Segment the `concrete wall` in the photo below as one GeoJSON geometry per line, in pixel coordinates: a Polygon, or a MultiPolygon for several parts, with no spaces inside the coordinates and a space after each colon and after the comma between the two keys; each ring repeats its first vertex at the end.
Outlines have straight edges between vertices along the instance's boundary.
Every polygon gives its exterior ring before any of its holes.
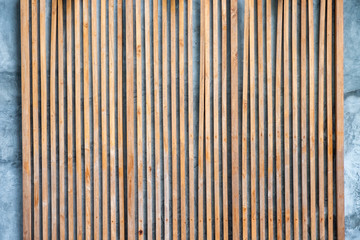
{"type": "MultiPolygon", "coordinates": [[[[21,239],[22,233],[22,192],[21,137],[21,101],[20,62],[20,11],[19,0],[0,0],[0,239],[21,239]]],[[[360,119],[360,26],[360,0],[344,0],[344,12],[345,60],[344,73],[345,81],[344,85],[345,95],[345,196],[346,231],[346,239],[358,239],[360,235],[360,119]]],[[[315,1],[314,12],[318,11],[318,1],[315,1]]]]}

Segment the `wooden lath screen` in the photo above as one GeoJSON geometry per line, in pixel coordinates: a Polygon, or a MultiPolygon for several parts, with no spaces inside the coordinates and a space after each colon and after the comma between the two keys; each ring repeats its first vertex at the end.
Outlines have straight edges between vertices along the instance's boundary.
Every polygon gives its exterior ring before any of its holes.
{"type": "Polygon", "coordinates": [[[23,166],[23,239],[75,239],[191,238],[276,239],[344,239],[343,146],[343,0],[319,0],[319,13],[314,13],[312,0],[280,0],[273,4],[271,0],[164,1],[118,0],[21,0],[21,66],[23,166]],[[51,8],[51,15],[47,23],[46,8],[51,8]],[[318,17],[318,27],[313,22],[318,17]],[[318,34],[318,43],[313,40],[318,34]]]}

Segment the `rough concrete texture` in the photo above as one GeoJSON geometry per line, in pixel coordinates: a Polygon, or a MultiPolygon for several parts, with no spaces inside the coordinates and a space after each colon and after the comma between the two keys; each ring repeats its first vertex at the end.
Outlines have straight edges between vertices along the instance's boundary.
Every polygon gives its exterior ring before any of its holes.
{"type": "MultiPolygon", "coordinates": [[[[21,137],[21,116],[20,53],[20,17],[19,0],[0,0],[0,239],[21,239],[22,225],[22,192],[21,137]]],[[[359,66],[360,50],[360,0],[344,0],[344,12],[345,60],[344,64],[345,116],[345,193],[346,239],[359,239],[360,233],[360,110],[360,70],[359,66]]],[[[314,12],[318,12],[318,1],[314,1],[314,12]]],[[[198,90],[198,81],[195,85],[195,95],[198,90]]],[[[195,10],[199,12],[199,5],[195,4],[195,10]]],[[[198,22],[196,22],[195,32],[198,28],[198,22]]],[[[193,49],[198,49],[197,42],[193,49]]],[[[194,113],[198,111],[196,105],[194,113]]],[[[318,21],[314,20],[316,25],[318,21]]]]}

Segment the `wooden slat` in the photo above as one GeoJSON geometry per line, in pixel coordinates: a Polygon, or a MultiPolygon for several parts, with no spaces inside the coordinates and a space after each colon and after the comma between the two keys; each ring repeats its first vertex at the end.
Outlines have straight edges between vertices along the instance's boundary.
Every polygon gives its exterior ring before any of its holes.
{"type": "Polygon", "coordinates": [[[89,32],[88,25],[89,27],[88,4],[88,0],[84,0],[83,3],[83,62],[84,94],[84,149],[85,171],[85,224],[85,238],[90,238],[91,232],[91,184],[90,179],[91,175],[90,170],[90,134],[89,121],[86,119],[89,119],[89,66],[89,32]]]}
{"type": "Polygon", "coordinates": [[[120,0],[117,5],[117,88],[118,110],[118,127],[118,156],[119,192],[119,236],[121,240],[125,240],[125,214],[126,212],[125,205],[124,166],[124,150],[123,127],[123,47],[123,33],[122,35],[123,27],[122,19],[123,15],[123,4],[120,0]]]}
{"type": "Polygon", "coordinates": [[[82,239],[83,234],[82,229],[83,229],[82,204],[82,182],[81,159],[82,155],[81,142],[81,101],[80,74],[81,67],[80,62],[80,10],[79,1],[75,1],[74,6],[74,11],[75,33],[75,126],[76,136],[75,140],[76,146],[76,199],[77,205],[76,203],[77,215],[77,239],[82,239]]]}
{"type": "MultiPolygon", "coordinates": [[[[242,172],[242,227],[243,239],[248,239],[248,210],[247,175],[247,136],[248,124],[247,120],[248,106],[248,86],[249,70],[249,33],[250,23],[249,4],[249,0],[245,0],[244,21],[244,42],[243,73],[243,77],[242,122],[242,166],[241,164],[242,172]]],[[[238,109],[238,105],[235,101],[232,105],[232,118],[231,123],[237,126],[238,124],[237,114],[238,109]]],[[[237,74],[234,77],[234,86],[235,87],[231,86],[232,91],[231,98],[237,101],[238,90],[237,81],[238,83],[237,74]]],[[[238,148],[238,131],[235,126],[232,130],[232,134],[236,135],[232,140],[232,148],[238,148]]],[[[235,184],[233,183],[233,198],[234,206],[239,200],[237,194],[234,190],[240,188],[235,184]]],[[[234,156],[232,168],[239,168],[238,163],[237,157],[234,156]]],[[[237,211],[233,207],[234,225],[237,219],[236,215],[238,215],[237,211]]],[[[232,177],[237,181],[237,177],[238,173],[233,172],[232,177]]],[[[238,27],[231,21],[232,28],[238,27]]],[[[233,37],[233,33],[231,42],[236,41],[233,37]]],[[[234,64],[234,68],[238,66],[236,62],[234,64]]],[[[238,231],[234,226],[233,231],[238,231]]],[[[237,240],[240,237],[235,235],[237,240]]],[[[237,54],[233,57],[237,58],[237,54]]],[[[234,34],[234,38],[237,36],[234,34]]],[[[237,22],[237,16],[236,19],[237,22]]]]}
{"type": "Polygon", "coordinates": [[[284,161],[284,174],[285,180],[284,184],[285,188],[285,224],[285,239],[290,239],[291,235],[290,210],[291,205],[290,200],[290,121],[289,117],[290,113],[290,99],[289,95],[290,81],[289,74],[290,60],[289,53],[290,49],[289,36],[289,11],[290,13],[289,4],[289,0],[285,0],[284,3],[284,51],[283,55],[284,57],[283,62],[284,70],[284,95],[283,99],[284,103],[284,161]]]}
{"type": "Polygon", "coordinates": [[[180,199],[181,205],[180,203],[181,217],[180,216],[181,223],[181,239],[186,239],[186,190],[185,155],[185,96],[184,65],[184,14],[184,1],[179,1],[179,46],[179,110],[180,114],[179,116],[180,126],[179,124],[180,150],[179,154],[180,156],[180,199]]]}
{"type": "Polygon", "coordinates": [[[42,180],[42,220],[43,224],[42,226],[43,234],[43,238],[48,237],[49,228],[48,219],[49,200],[48,191],[48,177],[47,138],[47,75],[46,42],[46,31],[45,16],[46,4],[45,0],[40,0],[39,8],[40,14],[40,25],[39,23],[40,31],[40,64],[41,86],[41,145],[42,177],[41,182],[42,180]]]}
{"type": "Polygon", "coordinates": [[[137,93],[137,143],[138,169],[138,222],[139,240],[144,238],[143,230],[144,232],[144,205],[143,176],[143,160],[144,162],[143,153],[143,133],[142,120],[143,116],[142,109],[142,52],[142,46],[141,31],[142,33],[141,24],[141,0],[137,0],[136,3],[136,53],[137,67],[136,71],[137,93]]]}
{"type": "Polygon", "coordinates": [[[297,65],[298,61],[297,54],[297,42],[298,44],[297,38],[298,34],[297,33],[297,0],[292,0],[292,28],[291,26],[292,32],[292,46],[291,44],[292,50],[292,87],[292,130],[293,140],[292,144],[293,154],[293,204],[294,212],[293,210],[294,232],[294,240],[299,239],[299,207],[298,198],[299,194],[298,185],[299,178],[298,169],[298,116],[298,93],[297,95],[298,87],[298,76],[297,65]]]}
{"type": "Polygon", "coordinates": [[[268,176],[268,185],[267,187],[268,191],[267,195],[268,207],[268,236],[269,240],[274,239],[273,226],[274,215],[273,214],[273,161],[274,157],[273,152],[274,149],[273,144],[273,91],[272,64],[271,57],[272,59],[271,50],[271,0],[267,0],[266,3],[266,57],[267,67],[266,71],[267,77],[267,112],[268,130],[267,134],[268,156],[267,154],[268,162],[267,170],[268,176]]]}
{"type": "Polygon", "coordinates": [[[171,235],[170,228],[170,200],[171,196],[170,189],[170,182],[169,175],[170,177],[169,160],[169,133],[168,131],[169,127],[168,110],[169,106],[168,101],[168,93],[169,89],[168,84],[168,31],[168,21],[167,0],[162,1],[162,65],[163,72],[162,76],[163,110],[163,126],[164,164],[164,209],[165,213],[164,226],[165,233],[164,237],[169,240],[171,235]]]}
{"type": "Polygon", "coordinates": [[[154,43],[153,41],[154,63],[154,99],[155,137],[155,186],[156,196],[155,200],[156,204],[156,239],[161,239],[161,178],[161,173],[160,144],[160,103],[159,72],[160,69],[159,64],[159,23],[158,4],[158,0],[153,0],[153,35],[154,43]]]}
{"type": "Polygon", "coordinates": [[[134,67],[133,63],[134,55],[134,51],[133,20],[133,1],[129,0],[126,0],[126,20],[127,18],[126,27],[126,60],[128,64],[126,64],[126,104],[127,110],[126,114],[127,118],[127,181],[127,190],[128,202],[127,210],[128,228],[127,232],[128,236],[128,239],[135,239],[135,183],[134,156],[135,158],[134,150],[135,152],[134,139],[135,135],[134,130],[134,107],[135,109],[133,98],[134,100],[134,67]]]}
{"type": "Polygon", "coordinates": [[[325,44],[325,13],[326,9],[325,0],[320,0],[320,16],[319,39],[319,68],[318,72],[319,76],[318,81],[318,171],[319,169],[318,176],[319,208],[318,212],[319,226],[319,235],[320,239],[325,239],[325,231],[324,208],[324,201],[325,203],[324,194],[324,66],[325,56],[324,52],[325,44]]]}
{"type": "Polygon", "coordinates": [[[327,187],[328,193],[327,197],[328,201],[327,211],[328,219],[328,236],[329,240],[332,240],[334,237],[333,212],[334,214],[333,205],[333,190],[334,186],[333,181],[333,120],[333,112],[332,108],[333,104],[332,97],[333,97],[332,78],[332,64],[333,60],[332,53],[333,48],[332,47],[332,11],[333,9],[332,0],[327,0],[326,38],[326,84],[327,88],[326,92],[327,118],[327,187]]]}
{"type": "Polygon", "coordinates": [[[194,220],[195,216],[194,210],[195,206],[195,199],[194,164],[195,166],[194,159],[194,132],[193,111],[194,107],[193,92],[193,35],[193,1],[189,0],[188,3],[188,48],[188,119],[189,149],[189,228],[190,226],[189,233],[190,239],[192,240],[196,237],[194,236],[195,230],[195,224],[194,220]]]}
{"type": "Polygon", "coordinates": [[[115,72],[114,65],[114,0],[108,2],[109,6],[108,8],[109,24],[109,76],[109,117],[110,147],[110,207],[110,229],[111,233],[110,237],[113,239],[116,238],[116,181],[115,158],[115,89],[114,76],[115,72]]]}
{"type": "Polygon", "coordinates": [[[199,81],[199,133],[198,168],[198,239],[204,239],[204,123],[205,125],[204,119],[205,115],[204,102],[204,78],[205,72],[204,74],[205,69],[204,65],[205,65],[205,43],[204,39],[205,31],[205,7],[204,9],[205,0],[200,1],[200,48],[199,81]]]}
{"type": "Polygon", "coordinates": [[[66,91],[67,97],[67,133],[67,149],[68,179],[68,202],[68,233],[69,239],[74,239],[74,207],[73,184],[73,94],[72,61],[72,0],[67,0],[66,5],[66,48],[67,78],[67,87],[66,91]]]}
{"type": "Polygon", "coordinates": [[[38,10],[37,1],[32,0],[31,5],[31,34],[32,44],[31,42],[32,57],[31,61],[32,65],[32,104],[33,108],[32,115],[33,126],[32,130],[33,134],[33,168],[34,177],[33,175],[34,187],[34,207],[33,211],[34,217],[34,222],[33,226],[34,232],[34,238],[39,240],[40,236],[40,188],[39,173],[40,169],[39,162],[40,158],[39,151],[39,123],[38,90],[38,79],[39,81],[38,72],[39,68],[38,67],[38,10]]]}
{"type": "Polygon", "coordinates": [[[222,144],[221,142],[222,150],[222,158],[223,190],[223,239],[227,240],[229,235],[228,218],[229,213],[228,206],[228,179],[227,146],[227,48],[227,7],[226,0],[221,0],[221,22],[222,30],[221,32],[222,36],[221,40],[222,46],[222,51],[221,56],[222,60],[221,81],[221,91],[222,101],[221,105],[222,109],[222,144]]]}
{"type": "Polygon", "coordinates": [[[101,46],[101,108],[101,125],[102,161],[102,229],[102,234],[104,240],[108,238],[108,192],[108,176],[107,167],[108,161],[107,156],[107,111],[106,76],[106,1],[101,1],[100,12],[101,46]]]}
{"type": "MultiPolygon", "coordinates": [[[[97,14],[96,12],[97,8],[97,4],[96,0],[91,0],[91,43],[92,71],[92,82],[93,114],[93,170],[94,174],[93,178],[94,190],[94,196],[99,196],[100,194],[99,166],[100,162],[99,155],[99,101],[98,92],[99,88],[98,79],[98,57],[97,50],[98,52],[97,43],[97,14]]],[[[94,239],[100,239],[100,205],[98,197],[94,197],[94,239]]]]}
{"type": "Polygon", "coordinates": [[[264,166],[265,144],[264,115],[265,111],[264,98],[264,70],[263,33],[263,11],[262,0],[257,0],[257,7],[258,35],[257,33],[258,41],[258,95],[259,93],[258,101],[258,105],[259,117],[258,121],[259,127],[259,189],[259,195],[260,215],[259,219],[260,235],[260,239],[265,239],[265,233],[266,229],[265,224],[265,181],[264,166]]]}
{"type": "Polygon", "coordinates": [[[171,131],[172,141],[171,139],[172,147],[172,207],[173,215],[172,213],[173,221],[173,226],[172,224],[173,232],[173,239],[177,239],[178,233],[178,227],[177,202],[178,198],[177,193],[178,186],[177,179],[177,132],[176,125],[177,127],[176,114],[176,37],[175,33],[176,17],[175,0],[171,0],[170,11],[171,19],[170,17],[171,41],[171,123],[171,131]]]}
{"type": "Polygon", "coordinates": [[[57,159],[56,150],[57,146],[56,135],[56,89],[56,54],[56,44],[57,22],[57,0],[53,0],[51,5],[52,9],[51,14],[51,21],[50,60],[50,144],[51,166],[51,233],[52,239],[57,239],[57,159]]]}
{"type": "Polygon", "coordinates": [[[65,193],[64,195],[65,187],[65,174],[64,170],[65,166],[64,165],[65,151],[64,144],[65,146],[64,133],[64,56],[63,23],[63,0],[58,0],[58,87],[59,107],[58,105],[59,113],[59,173],[60,207],[60,239],[65,239],[65,193]]]}
{"type": "Polygon", "coordinates": [[[308,99],[309,103],[309,123],[310,155],[310,214],[311,238],[312,240],[316,239],[316,186],[315,157],[315,105],[314,91],[315,85],[314,79],[315,75],[314,68],[314,35],[313,12],[313,1],[309,0],[308,3],[308,40],[309,44],[308,55],[308,64],[309,62],[308,73],[309,85],[308,87],[309,91],[309,95],[308,99]]]}
{"type": "Polygon", "coordinates": [[[278,1],[277,25],[276,48],[276,83],[275,90],[276,94],[275,105],[276,117],[275,121],[276,125],[276,145],[275,143],[276,149],[276,200],[277,234],[277,239],[282,239],[282,193],[281,164],[282,160],[281,151],[281,131],[282,133],[281,124],[281,77],[282,55],[282,32],[283,4],[283,0],[278,1]]]}
{"type": "Polygon", "coordinates": [[[219,1],[213,1],[213,131],[214,157],[213,155],[214,161],[214,197],[215,213],[214,217],[215,225],[215,239],[220,239],[220,181],[219,176],[220,172],[219,157],[219,89],[221,89],[221,86],[219,86],[219,45],[218,41],[219,33],[219,7],[218,5],[219,1]]]}
{"type": "Polygon", "coordinates": [[[306,112],[307,108],[306,83],[306,49],[307,45],[306,40],[306,25],[307,27],[306,18],[307,15],[306,10],[306,0],[301,0],[301,61],[301,149],[302,147],[301,156],[301,171],[302,191],[301,189],[302,197],[302,204],[301,202],[302,210],[302,238],[307,238],[308,213],[307,212],[307,122],[307,117],[306,112]]]}
{"type": "Polygon", "coordinates": [[[31,201],[31,133],[30,116],[31,118],[30,105],[30,68],[29,23],[29,1],[24,0],[20,1],[21,27],[21,78],[22,124],[22,164],[23,172],[22,170],[23,188],[23,236],[24,239],[31,239],[32,234],[31,201]]]}
{"type": "Polygon", "coordinates": [[[250,23],[249,21],[250,29],[250,40],[249,44],[250,52],[250,84],[250,126],[249,124],[250,130],[250,167],[251,181],[250,183],[251,193],[251,239],[256,239],[257,232],[256,231],[256,170],[256,135],[255,114],[256,110],[255,93],[255,35],[254,31],[255,25],[255,16],[254,0],[250,0],[249,5],[250,23]]]}
{"type": "Polygon", "coordinates": [[[144,13],[145,17],[145,55],[146,61],[145,59],[146,82],[146,144],[147,174],[147,208],[146,206],[147,212],[147,235],[148,239],[152,239],[153,232],[152,227],[153,229],[153,223],[152,219],[153,219],[152,209],[153,204],[152,197],[153,196],[152,189],[152,140],[151,131],[152,127],[151,106],[151,57],[150,53],[151,49],[150,40],[150,1],[145,1],[144,13]]]}
{"type": "Polygon", "coordinates": [[[206,173],[205,177],[206,193],[206,233],[207,239],[212,239],[212,207],[211,168],[212,161],[211,150],[211,125],[210,120],[211,116],[210,104],[210,46],[210,1],[206,0],[204,8],[205,8],[205,34],[204,38],[205,52],[205,60],[204,64],[205,70],[204,78],[205,90],[205,161],[206,173]]]}
{"type": "Polygon", "coordinates": [[[344,68],[344,58],[343,54],[344,50],[343,35],[343,0],[335,1],[335,87],[335,100],[336,122],[336,208],[337,230],[337,239],[345,239],[344,199],[344,88],[343,90],[344,83],[344,68]]]}

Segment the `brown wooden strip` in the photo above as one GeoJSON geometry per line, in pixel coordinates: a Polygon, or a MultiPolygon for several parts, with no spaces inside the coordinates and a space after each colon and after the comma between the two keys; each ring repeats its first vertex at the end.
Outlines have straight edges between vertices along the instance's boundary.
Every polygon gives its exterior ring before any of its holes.
{"type": "Polygon", "coordinates": [[[57,161],[56,150],[57,146],[56,135],[56,98],[56,78],[56,49],[57,11],[57,0],[52,1],[51,24],[50,57],[50,144],[51,166],[51,231],[52,239],[57,239],[57,161]]]}
{"type": "Polygon", "coordinates": [[[108,9],[109,13],[109,113],[110,149],[110,229],[111,233],[110,237],[113,239],[116,238],[116,181],[115,158],[115,89],[114,76],[115,72],[114,65],[114,8],[114,0],[110,0],[108,9]]]}
{"type": "MultiPolygon", "coordinates": [[[[92,93],[93,101],[93,159],[94,177],[93,175],[94,188],[94,196],[99,196],[100,192],[99,187],[100,182],[99,179],[99,117],[99,102],[98,91],[99,87],[98,82],[98,66],[97,43],[97,15],[96,11],[97,9],[97,5],[96,0],[91,0],[91,29],[92,67],[92,79],[93,89],[92,93]]],[[[94,197],[94,239],[100,239],[100,205],[98,197],[94,197]]]]}
{"type": "Polygon", "coordinates": [[[221,9],[222,41],[221,39],[222,45],[222,51],[221,55],[222,59],[222,68],[221,73],[222,71],[221,81],[222,101],[221,105],[222,109],[222,157],[223,191],[223,239],[227,240],[229,235],[228,226],[228,184],[228,180],[227,147],[227,48],[227,9],[226,0],[221,0],[221,9]]]}
{"type": "Polygon", "coordinates": [[[170,189],[169,170],[169,135],[168,128],[169,130],[168,114],[168,110],[169,106],[168,101],[168,53],[167,45],[168,39],[168,27],[167,4],[167,0],[162,1],[162,65],[163,72],[162,76],[163,110],[163,126],[164,164],[164,207],[165,212],[164,227],[165,233],[164,237],[169,240],[171,235],[170,228],[170,200],[171,196],[170,189]]]}
{"type": "Polygon", "coordinates": [[[171,123],[172,147],[172,202],[173,216],[172,214],[173,220],[173,239],[177,239],[178,233],[178,227],[177,202],[178,198],[177,193],[178,186],[177,179],[177,132],[176,125],[177,127],[176,114],[176,37],[175,33],[176,21],[176,17],[175,0],[171,0],[170,11],[171,17],[170,21],[171,27],[170,26],[171,32],[171,119],[172,125],[171,123]]]}
{"type": "Polygon", "coordinates": [[[307,123],[307,119],[306,110],[307,106],[306,83],[306,49],[307,45],[306,40],[306,25],[307,27],[306,18],[307,15],[306,10],[306,0],[301,0],[301,149],[302,147],[301,156],[301,165],[302,197],[302,238],[307,238],[307,227],[308,222],[307,203],[307,123]]]}
{"type": "Polygon", "coordinates": [[[293,205],[294,211],[293,215],[294,227],[294,240],[299,239],[299,210],[298,195],[299,197],[298,184],[299,179],[298,172],[298,97],[297,93],[298,89],[298,82],[297,59],[297,35],[298,37],[297,30],[297,0],[292,0],[292,130],[293,140],[292,144],[293,154],[293,205]]]}
{"type": "Polygon", "coordinates": [[[285,190],[285,239],[290,239],[291,235],[290,222],[290,204],[291,206],[290,199],[290,122],[289,118],[290,112],[290,102],[289,93],[290,83],[289,74],[290,76],[289,69],[290,65],[289,60],[289,14],[290,11],[289,6],[289,0],[285,0],[284,3],[284,52],[283,54],[284,58],[283,62],[284,70],[284,95],[283,99],[284,103],[284,172],[285,182],[284,181],[285,190]]]}
{"type": "Polygon", "coordinates": [[[66,54],[67,72],[67,88],[66,92],[67,96],[67,133],[67,150],[68,172],[68,232],[69,239],[74,239],[74,207],[73,184],[73,96],[72,91],[73,93],[72,62],[72,4],[72,0],[67,0],[66,5],[66,48],[67,56],[66,54]]]}
{"type": "Polygon", "coordinates": [[[205,22],[205,13],[204,9],[205,0],[202,0],[200,4],[201,8],[200,13],[200,48],[199,81],[199,136],[198,167],[198,226],[198,239],[204,239],[204,173],[204,119],[205,115],[204,104],[204,75],[205,67],[204,69],[205,62],[205,58],[204,49],[205,51],[204,40],[205,30],[204,26],[205,22]]]}
{"type": "Polygon", "coordinates": [[[281,151],[281,106],[281,81],[282,49],[282,29],[283,7],[283,0],[278,1],[277,26],[276,49],[276,89],[275,87],[276,95],[275,105],[276,113],[276,121],[275,119],[276,127],[276,187],[276,201],[277,215],[276,213],[277,219],[277,239],[282,239],[282,205],[281,207],[282,199],[281,197],[282,193],[281,164],[282,160],[281,151]]]}
{"type": "Polygon", "coordinates": [[[31,211],[31,141],[31,130],[30,119],[31,115],[30,106],[30,73],[29,28],[29,2],[24,0],[20,1],[21,25],[21,85],[22,107],[22,164],[23,172],[22,170],[23,182],[23,239],[31,239],[32,232],[31,211]]]}
{"type": "Polygon", "coordinates": [[[34,181],[34,207],[33,211],[34,217],[34,222],[33,226],[34,232],[34,238],[39,240],[40,236],[40,201],[39,203],[40,195],[40,189],[39,172],[40,168],[39,163],[40,158],[39,153],[39,118],[38,95],[38,79],[39,81],[38,72],[38,12],[37,1],[32,0],[31,5],[31,34],[32,42],[31,46],[32,54],[32,102],[33,110],[32,114],[33,128],[32,127],[33,135],[33,153],[34,181]]]}
{"type": "Polygon", "coordinates": [[[144,207],[143,176],[143,160],[144,162],[143,153],[143,141],[142,112],[142,57],[141,59],[142,53],[141,24],[141,0],[137,0],[136,3],[136,53],[137,67],[136,71],[137,85],[137,142],[138,153],[137,151],[138,161],[138,219],[139,239],[144,239],[144,234],[140,234],[144,232],[144,207]]]}
{"type": "Polygon", "coordinates": [[[135,108],[133,99],[134,99],[133,89],[134,87],[133,81],[134,77],[134,65],[132,64],[134,57],[134,51],[133,20],[133,1],[129,0],[126,0],[126,19],[128,20],[126,24],[126,58],[127,64],[126,87],[127,125],[127,184],[127,188],[128,204],[127,209],[128,217],[127,215],[128,223],[128,239],[135,239],[135,198],[134,200],[135,192],[135,186],[134,153],[135,149],[134,142],[135,135],[134,130],[134,110],[135,108]]]}
{"type": "Polygon", "coordinates": [[[314,35],[313,12],[313,2],[309,0],[308,3],[308,26],[309,48],[308,52],[309,60],[308,77],[309,75],[309,99],[308,97],[309,103],[309,122],[310,154],[310,208],[311,238],[312,240],[316,239],[316,196],[315,161],[315,108],[314,104],[315,104],[314,92],[315,84],[314,79],[315,75],[314,68],[314,35]]]}
{"type": "Polygon", "coordinates": [[[100,18],[101,40],[101,102],[101,127],[102,149],[102,224],[103,228],[102,231],[103,239],[108,239],[108,199],[107,195],[108,191],[108,174],[107,169],[108,163],[107,156],[107,111],[106,76],[106,1],[101,1],[100,18]]]}
{"type": "Polygon", "coordinates": [[[254,14],[255,10],[254,5],[254,0],[250,0],[249,8],[250,18],[250,23],[249,21],[250,29],[250,46],[249,44],[250,52],[250,112],[250,158],[251,182],[250,181],[251,192],[251,239],[256,239],[256,194],[256,141],[256,135],[255,114],[256,110],[255,95],[255,36],[254,32],[255,24],[255,18],[254,14]]]}
{"type": "Polygon", "coordinates": [[[184,88],[185,90],[184,71],[184,54],[185,56],[184,49],[184,1],[179,1],[179,62],[179,110],[180,114],[179,118],[180,122],[180,129],[179,133],[180,141],[180,153],[179,151],[180,159],[180,198],[181,202],[180,206],[181,212],[181,239],[186,239],[186,188],[185,157],[185,95],[184,88]]]}
{"type": "Polygon", "coordinates": [[[152,126],[151,107],[151,57],[150,53],[151,49],[150,40],[150,2],[145,0],[145,5],[144,9],[145,13],[145,53],[146,61],[145,59],[146,82],[146,148],[147,170],[147,238],[152,239],[153,232],[152,227],[153,227],[152,204],[153,203],[152,198],[153,195],[152,190],[152,141],[151,130],[152,126]]]}
{"type": "Polygon", "coordinates": [[[219,176],[220,172],[219,167],[220,167],[219,162],[219,89],[221,89],[221,86],[219,86],[219,43],[218,44],[219,28],[218,22],[219,14],[218,1],[214,1],[213,4],[213,127],[214,157],[214,189],[215,187],[214,194],[215,216],[214,215],[215,227],[215,239],[220,239],[220,181],[219,176]]]}
{"type": "MultiPolygon", "coordinates": [[[[247,191],[247,132],[248,128],[247,123],[248,101],[248,79],[249,75],[248,71],[249,65],[249,25],[250,21],[249,6],[249,0],[245,0],[244,25],[244,43],[243,74],[243,89],[242,112],[242,221],[242,225],[243,239],[248,239],[248,214],[247,191]]],[[[231,123],[237,126],[238,124],[237,114],[238,109],[238,105],[235,101],[232,105],[232,118],[231,123]]],[[[237,151],[238,147],[238,131],[235,126],[231,133],[235,135],[232,139],[232,148],[236,148],[232,151],[237,151]]],[[[238,88],[237,84],[238,78],[237,79],[237,72],[234,78],[234,86],[231,87],[232,91],[231,98],[236,101],[238,93],[238,88]]],[[[239,188],[239,186],[233,183],[233,201],[235,206],[239,200],[237,196],[237,192],[234,190],[239,188]]],[[[238,163],[237,157],[234,156],[233,163],[233,168],[239,168],[238,163]]],[[[234,224],[239,213],[233,207],[234,224]]],[[[233,178],[236,182],[238,178],[238,172],[233,172],[233,178]]],[[[234,39],[232,35],[231,42],[235,42],[236,33],[234,35],[234,39]]],[[[237,62],[234,62],[234,68],[237,67],[237,62]]],[[[231,21],[232,28],[238,26],[234,26],[233,22],[231,21]]],[[[234,226],[233,231],[238,231],[234,226]]],[[[240,239],[235,233],[236,239],[240,239]]],[[[233,57],[237,59],[237,54],[233,57]]],[[[236,156],[239,155],[235,152],[236,156]]],[[[236,19],[237,22],[237,16],[236,19]]]]}
{"type": "Polygon", "coordinates": [[[124,158],[123,151],[124,147],[123,130],[123,68],[123,50],[122,46],[123,42],[122,36],[123,26],[122,20],[123,14],[123,4],[120,0],[117,5],[117,75],[117,83],[118,115],[118,156],[119,192],[119,228],[120,239],[123,240],[125,239],[125,211],[126,213],[125,204],[124,167],[124,158]]]}
{"type": "MultiPolygon", "coordinates": [[[[232,167],[231,171],[232,175],[232,206],[233,226],[232,230],[234,239],[240,239],[240,206],[239,191],[240,187],[239,178],[239,151],[238,147],[239,145],[239,139],[238,98],[238,44],[237,40],[238,30],[238,14],[237,1],[232,0],[230,8],[231,8],[231,17],[230,21],[231,27],[230,31],[231,41],[231,108],[231,149],[232,167]]],[[[245,22],[245,32],[248,30],[246,16],[244,16],[245,22]]],[[[245,1],[245,14],[247,11],[247,1],[245,1]]],[[[245,37],[244,42],[244,46],[248,42],[245,37]]],[[[244,57],[245,62],[247,58],[244,57]]]]}
{"type": "Polygon", "coordinates": [[[160,163],[161,159],[160,152],[160,119],[160,98],[159,91],[160,93],[159,82],[159,23],[158,4],[158,0],[153,0],[153,37],[154,41],[153,45],[154,59],[154,104],[155,126],[155,173],[156,209],[156,239],[161,239],[161,174],[161,168],[160,163]]]}
{"type": "Polygon", "coordinates": [[[86,221],[85,230],[85,237],[90,239],[91,233],[91,197],[90,166],[90,136],[89,121],[86,119],[89,119],[89,66],[89,32],[88,25],[89,27],[88,6],[88,0],[84,0],[83,3],[83,64],[84,92],[84,147],[85,169],[85,223],[86,221]]]}
{"type": "Polygon", "coordinates": [[[267,195],[268,205],[268,236],[269,240],[274,239],[273,226],[273,217],[274,219],[273,210],[273,157],[274,159],[273,152],[273,90],[272,86],[273,86],[271,54],[271,0],[267,0],[266,3],[266,57],[267,67],[266,71],[267,77],[267,111],[268,117],[267,115],[268,123],[267,141],[268,149],[268,165],[267,169],[268,173],[268,187],[267,185],[268,191],[267,195]]]}
{"type": "Polygon", "coordinates": [[[82,155],[81,142],[81,98],[80,93],[81,95],[80,80],[81,82],[80,75],[81,66],[80,59],[80,18],[80,5],[79,1],[75,1],[74,6],[74,11],[75,33],[75,122],[76,136],[75,140],[76,146],[76,197],[77,205],[76,203],[77,215],[77,239],[82,239],[83,232],[82,231],[83,220],[82,215],[82,177],[81,164],[82,158],[81,160],[82,155]]]}
{"type": "Polygon", "coordinates": [[[327,168],[327,174],[328,196],[327,194],[328,204],[327,210],[328,218],[328,239],[331,240],[334,238],[333,223],[333,187],[334,189],[333,180],[333,120],[333,104],[332,99],[333,95],[332,80],[332,42],[332,12],[333,8],[332,4],[332,0],[327,0],[327,4],[326,35],[326,84],[327,88],[326,92],[327,110],[327,168]]]}
{"type": "Polygon", "coordinates": [[[65,195],[64,193],[65,189],[64,156],[65,153],[64,148],[65,141],[64,138],[64,80],[64,51],[63,28],[63,0],[58,0],[58,85],[59,107],[58,105],[59,113],[59,168],[60,166],[59,172],[60,206],[60,239],[65,239],[65,195]]]}
{"type": "Polygon", "coordinates": [[[319,180],[318,184],[319,198],[319,208],[318,212],[319,224],[319,235],[320,239],[325,239],[325,231],[324,208],[324,201],[325,203],[324,194],[324,66],[325,56],[324,52],[325,44],[325,16],[326,6],[325,4],[326,0],[320,0],[320,16],[319,39],[319,68],[318,72],[319,76],[318,81],[318,166],[319,170],[318,175],[319,180]]]}
{"type": "Polygon", "coordinates": [[[188,115],[189,147],[189,227],[190,227],[189,231],[189,235],[191,240],[195,238],[194,231],[195,233],[195,224],[194,219],[195,215],[194,210],[195,206],[194,171],[194,131],[193,126],[194,128],[193,115],[193,83],[193,36],[192,38],[193,30],[193,1],[189,0],[188,3],[188,63],[188,115]]]}
{"type": "Polygon", "coordinates": [[[265,233],[266,229],[265,224],[265,178],[264,169],[265,141],[264,136],[265,132],[264,127],[264,114],[265,110],[264,97],[264,64],[263,41],[263,11],[262,0],[257,0],[257,10],[258,32],[258,85],[258,90],[259,98],[258,96],[259,112],[259,188],[260,186],[259,193],[260,215],[259,221],[260,229],[260,239],[265,239],[265,233]]]}
{"type": "Polygon", "coordinates": [[[337,235],[337,239],[345,239],[345,230],[344,207],[344,92],[343,88],[344,84],[343,74],[344,62],[343,64],[344,59],[343,52],[344,45],[343,40],[343,0],[335,1],[335,70],[335,91],[336,130],[336,197],[337,235]]]}
{"type": "Polygon", "coordinates": [[[205,53],[205,73],[204,77],[205,77],[204,81],[205,87],[205,158],[206,164],[205,162],[206,172],[205,180],[206,188],[206,235],[208,239],[212,239],[212,207],[211,174],[211,163],[212,165],[211,158],[212,158],[211,153],[211,139],[210,106],[210,1],[206,0],[204,8],[205,8],[205,34],[204,38],[205,50],[204,55],[205,53]]]}

